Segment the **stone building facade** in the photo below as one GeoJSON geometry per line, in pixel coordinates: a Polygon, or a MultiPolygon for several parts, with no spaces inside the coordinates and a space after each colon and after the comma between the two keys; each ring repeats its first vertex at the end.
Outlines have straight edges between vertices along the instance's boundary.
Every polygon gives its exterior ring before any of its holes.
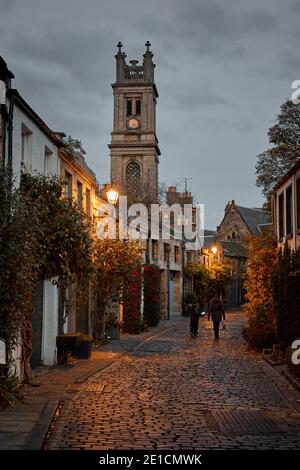
{"type": "Polygon", "coordinates": [[[154,79],[154,70],[153,55],[149,48],[151,43],[147,42],[142,65],[138,65],[138,60],[131,60],[129,64],[126,63],[126,55],[122,50],[122,43],[118,44],[118,52],[116,56],[116,82],[112,85],[114,98],[113,119],[113,130],[111,134],[110,152],[111,170],[111,181],[114,185],[118,185],[122,194],[133,195],[134,200],[147,198],[147,202],[156,202],[158,183],[158,167],[160,151],[156,131],[156,106],[158,94],[154,79]]]}
{"type": "Polygon", "coordinates": [[[248,239],[252,235],[260,235],[265,228],[271,226],[271,214],[263,209],[253,208],[247,208],[242,206],[236,205],[234,200],[228,202],[225,208],[223,220],[217,228],[216,238],[217,250],[217,260],[220,262],[227,262],[231,268],[231,275],[229,284],[228,301],[229,307],[236,307],[244,302],[244,290],[243,286],[246,274],[247,250],[248,239]]]}
{"type": "MultiPolygon", "coordinates": [[[[113,113],[113,127],[110,144],[111,184],[119,189],[120,194],[128,195],[128,203],[143,202],[149,209],[150,203],[158,203],[158,171],[160,151],[156,130],[156,107],[158,95],[154,74],[153,54],[150,50],[151,43],[147,42],[142,64],[135,60],[126,61],[126,55],[122,50],[122,44],[118,43],[118,51],[115,57],[116,61],[116,82],[112,85],[114,102],[113,113]]],[[[180,241],[172,237],[166,240],[161,237],[157,240],[148,239],[146,250],[145,261],[156,265],[160,268],[161,278],[161,318],[168,318],[181,313],[182,297],[182,259],[183,253],[180,241]]]]}

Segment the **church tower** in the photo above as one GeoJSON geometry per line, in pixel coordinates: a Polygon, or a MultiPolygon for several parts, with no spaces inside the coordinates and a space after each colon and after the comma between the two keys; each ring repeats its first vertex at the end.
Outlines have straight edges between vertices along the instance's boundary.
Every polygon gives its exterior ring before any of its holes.
{"type": "Polygon", "coordinates": [[[122,194],[127,194],[132,202],[139,202],[152,203],[156,202],[158,193],[158,167],[160,151],[156,134],[156,105],[158,94],[154,79],[154,71],[155,65],[152,60],[153,55],[150,49],[151,44],[147,40],[146,50],[143,56],[143,62],[140,66],[138,60],[132,60],[127,64],[126,55],[122,50],[122,43],[118,43],[118,52],[116,56],[116,82],[112,84],[114,99],[113,124],[113,130],[111,134],[110,152],[111,166],[111,182],[119,186],[122,194]]]}

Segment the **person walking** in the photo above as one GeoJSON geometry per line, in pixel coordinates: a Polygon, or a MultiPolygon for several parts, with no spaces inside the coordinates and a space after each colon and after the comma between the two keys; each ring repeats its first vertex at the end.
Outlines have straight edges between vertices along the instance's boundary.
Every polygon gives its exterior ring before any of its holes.
{"type": "Polygon", "coordinates": [[[217,292],[214,292],[214,294],[209,303],[208,314],[208,320],[212,320],[213,324],[215,339],[219,339],[219,332],[220,322],[223,320],[221,319],[225,320],[225,312],[222,300],[218,297],[217,292]]]}
{"type": "Polygon", "coordinates": [[[192,338],[198,337],[197,336],[198,332],[199,320],[199,308],[197,305],[196,301],[192,301],[187,307],[188,312],[190,316],[190,333],[192,338]]]}

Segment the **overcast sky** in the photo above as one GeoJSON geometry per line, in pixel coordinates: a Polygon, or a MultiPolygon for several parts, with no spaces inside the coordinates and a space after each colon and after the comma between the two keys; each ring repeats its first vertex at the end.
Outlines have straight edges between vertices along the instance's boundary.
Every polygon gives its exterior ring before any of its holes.
{"type": "Polygon", "coordinates": [[[267,130],[274,122],[282,102],[291,96],[291,81],[300,79],[299,60],[299,33],[300,1],[290,0],[86,0],[0,0],[0,52],[15,75],[14,85],[28,102],[52,129],[63,131],[81,140],[87,152],[87,162],[96,173],[100,183],[109,181],[109,152],[107,147],[112,126],[112,90],[110,85],[115,79],[115,62],[116,44],[121,39],[128,59],[142,59],[146,40],[150,40],[156,66],[156,80],[159,91],[157,129],[162,154],[159,167],[160,181],[170,184],[182,184],[181,177],[192,177],[189,184],[198,201],[205,204],[206,228],[214,228],[221,221],[226,202],[231,199],[244,206],[254,207],[262,204],[260,190],[255,187],[255,156],[268,147],[267,130]]]}

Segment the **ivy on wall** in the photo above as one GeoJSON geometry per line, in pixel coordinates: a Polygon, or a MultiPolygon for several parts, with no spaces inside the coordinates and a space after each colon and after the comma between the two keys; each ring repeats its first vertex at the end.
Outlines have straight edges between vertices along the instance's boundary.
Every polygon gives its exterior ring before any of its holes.
{"type": "Polygon", "coordinates": [[[69,283],[74,282],[79,286],[92,270],[91,258],[93,241],[90,233],[91,229],[83,214],[74,203],[63,197],[64,183],[60,178],[50,178],[40,174],[23,175],[19,187],[10,184],[10,178],[6,170],[1,170],[0,175],[0,325],[1,337],[6,343],[9,362],[13,350],[18,344],[22,344],[22,355],[24,367],[24,381],[31,382],[30,356],[32,351],[32,319],[37,287],[38,278],[50,279],[56,278],[55,282],[59,290],[60,305],[59,312],[59,335],[63,328],[66,311],[65,306],[66,290],[69,283]]]}
{"type": "Polygon", "coordinates": [[[145,265],[143,271],[143,281],[144,303],[144,320],[147,326],[157,326],[159,322],[160,318],[160,271],[159,267],[152,265],[145,265]]]}
{"type": "Polygon", "coordinates": [[[123,331],[127,333],[136,334],[140,333],[141,329],[141,269],[136,269],[131,275],[130,283],[124,296],[123,307],[123,331]]]}

